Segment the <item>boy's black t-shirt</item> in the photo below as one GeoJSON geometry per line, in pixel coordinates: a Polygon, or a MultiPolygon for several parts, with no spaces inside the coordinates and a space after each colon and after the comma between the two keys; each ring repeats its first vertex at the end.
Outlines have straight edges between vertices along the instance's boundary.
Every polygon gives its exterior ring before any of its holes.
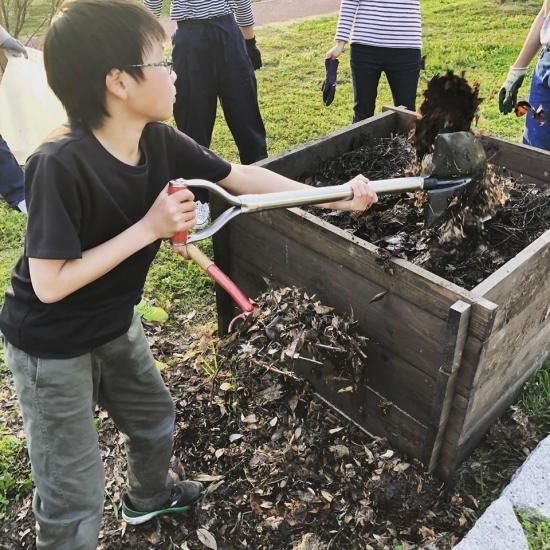
{"type": "Polygon", "coordinates": [[[229,164],[185,135],[163,123],[151,123],[144,129],[140,143],[142,162],[137,166],[126,165],[105,150],[89,130],[73,129],[57,140],[43,144],[27,162],[25,189],[28,208],[28,224],[24,252],[12,273],[12,287],[7,291],[0,317],[0,329],[10,343],[31,355],[44,358],[70,358],[83,354],[125,333],[129,328],[135,304],[139,301],[148,270],[160,245],[160,240],[132,255],[107,274],[56,303],[46,304],[37,299],[30,279],[28,258],[55,259],[81,259],[82,252],[103,243],[124,231],[144,216],[168,181],[175,178],[200,178],[216,182],[229,175],[231,168],[229,164]]]}

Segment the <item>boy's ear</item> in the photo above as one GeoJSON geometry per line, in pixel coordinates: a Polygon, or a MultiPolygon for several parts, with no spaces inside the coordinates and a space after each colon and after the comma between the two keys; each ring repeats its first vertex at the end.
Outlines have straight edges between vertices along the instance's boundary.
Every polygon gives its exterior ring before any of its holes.
{"type": "Polygon", "coordinates": [[[106,75],[105,79],[106,91],[119,99],[124,100],[127,98],[129,89],[128,86],[128,81],[129,75],[123,71],[119,69],[113,69],[106,75]]]}

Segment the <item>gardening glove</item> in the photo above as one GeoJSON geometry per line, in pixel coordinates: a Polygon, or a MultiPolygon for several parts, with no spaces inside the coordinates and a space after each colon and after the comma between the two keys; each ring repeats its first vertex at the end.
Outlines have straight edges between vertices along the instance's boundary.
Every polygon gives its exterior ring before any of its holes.
{"type": "Polygon", "coordinates": [[[326,77],[323,83],[322,88],[322,95],[325,106],[329,106],[333,102],[335,95],[337,76],[337,72],[339,61],[334,58],[325,58],[326,77]]]}
{"type": "Polygon", "coordinates": [[[245,40],[248,57],[249,57],[252,64],[254,70],[259,70],[262,66],[262,60],[261,53],[256,44],[256,37],[245,40]]]}
{"type": "Polygon", "coordinates": [[[17,40],[9,35],[8,39],[7,37],[1,45],[0,43],[0,47],[13,55],[18,56],[22,55],[26,58],[28,58],[27,52],[24,46],[17,40]]]}
{"type": "Polygon", "coordinates": [[[507,78],[499,92],[499,109],[501,113],[506,114],[510,113],[515,108],[517,101],[517,97],[518,91],[524,79],[527,72],[527,67],[521,68],[517,68],[511,67],[508,74],[507,78]]]}

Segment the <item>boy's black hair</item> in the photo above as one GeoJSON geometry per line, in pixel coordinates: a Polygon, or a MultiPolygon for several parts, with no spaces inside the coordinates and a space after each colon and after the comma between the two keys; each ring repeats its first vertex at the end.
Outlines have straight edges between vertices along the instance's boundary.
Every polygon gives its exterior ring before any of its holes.
{"type": "MultiPolygon", "coordinates": [[[[105,76],[113,69],[143,63],[143,53],[157,41],[164,41],[166,37],[165,31],[153,14],[141,4],[132,0],[70,0],[63,5],[58,16],[54,20],[47,34],[44,47],[44,61],[49,85],[65,107],[70,122],[83,124],[91,129],[98,128],[109,114],[105,105],[105,76]]],[[[143,79],[142,68],[125,68],[137,80],[143,79]]]]}

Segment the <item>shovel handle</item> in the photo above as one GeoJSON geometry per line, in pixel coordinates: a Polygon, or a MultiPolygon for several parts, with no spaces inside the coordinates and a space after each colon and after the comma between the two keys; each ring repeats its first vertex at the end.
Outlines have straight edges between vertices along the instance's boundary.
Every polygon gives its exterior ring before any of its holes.
{"type": "MultiPolygon", "coordinates": [[[[171,237],[171,243],[175,246],[183,246],[186,244],[188,237],[188,232],[185,230],[179,232],[175,234],[171,237]]],[[[171,180],[168,185],[168,194],[171,195],[179,191],[180,190],[188,188],[182,180],[171,180]]]]}
{"type": "Polygon", "coordinates": [[[215,283],[225,290],[229,296],[233,299],[241,311],[248,313],[254,310],[254,307],[248,298],[226,274],[209,258],[193,244],[187,244],[186,250],[189,257],[215,281],[215,283]]]}

